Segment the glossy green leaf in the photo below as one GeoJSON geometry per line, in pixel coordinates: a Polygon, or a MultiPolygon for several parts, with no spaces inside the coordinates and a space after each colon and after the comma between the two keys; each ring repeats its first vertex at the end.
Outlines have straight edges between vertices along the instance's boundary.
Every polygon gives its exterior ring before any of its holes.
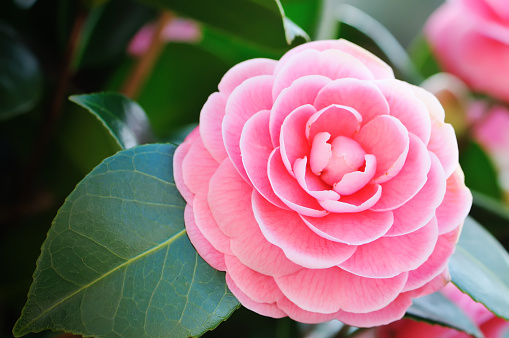
{"type": "Polygon", "coordinates": [[[0,24],[0,120],[4,120],[24,113],[30,110],[36,105],[40,98],[42,89],[42,77],[40,68],[36,59],[29,49],[21,42],[18,36],[6,26],[0,24]]]}
{"type": "Polygon", "coordinates": [[[71,101],[76,103],[89,111],[99,119],[109,131],[121,148],[128,149],[135,146],[153,141],[154,137],[147,117],[143,109],[135,102],[119,93],[96,93],[94,94],[74,95],[70,97],[71,101]]]}
{"type": "Polygon", "coordinates": [[[183,15],[192,18],[241,38],[255,43],[259,45],[275,49],[288,49],[288,43],[301,43],[310,39],[305,32],[289,19],[285,15],[279,0],[195,0],[191,1],[185,0],[138,0],[142,2],[175,11],[183,15]]]}
{"type": "Polygon", "coordinates": [[[509,255],[499,242],[472,218],[468,217],[465,222],[455,253],[452,256],[449,264],[449,268],[453,283],[461,290],[471,296],[474,300],[482,303],[495,314],[509,320],[509,255]]]}
{"type": "Polygon", "coordinates": [[[473,205],[470,214],[474,219],[482,221],[484,225],[497,239],[503,243],[507,242],[509,239],[509,207],[501,202],[488,195],[472,190],[473,198],[473,205]]]}
{"type": "Polygon", "coordinates": [[[413,299],[413,304],[407,311],[406,316],[419,321],[425,321],[434,324],[450,327],[457,330],[463,331],[475,337],[483,337],[482,333],[479,329],[465,313],[455,304],[439,292],[437,292],[426,296],[413,299]]]}
{"type": "Polygon", "coordinates": [[[501,199],[502,193],[497,180],[497,173],[492,161],[480,145],[474,142],[470,142],[463,147],[460,156],[460,163],[465,174],[465,182],[468,187],[475,190],[488,195],[497,199],[501,199]]]}
{"type": "Polygon", "coordinates": [[[174,146],[165,144],[152,144],[121,151],[103,162],[78,184],[59,211],[43,245],[26,304],[13,332],[17,336],[46,329],[61,330],[87,336],[106,337],[129,337],[162,336],[179,337],[198,336],[215,327],[240,305],[227,288],[223,273],[216,271],[200,258],[187,238],[183,217],[185,204],[174,184],[172,169],[174,146]]]}

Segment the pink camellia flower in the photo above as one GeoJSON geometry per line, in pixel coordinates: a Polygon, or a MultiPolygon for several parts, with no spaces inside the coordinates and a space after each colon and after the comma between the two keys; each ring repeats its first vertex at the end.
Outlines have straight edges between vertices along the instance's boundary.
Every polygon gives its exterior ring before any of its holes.
{"type": "MultiPolygon", "coordinates": [[[[498,318],[492,313],[482,304],[476,302],[469,297],[451,283],[441,290],[441,292],[463,310],[468,317],[478,326],[486,338],[502,338],[505,334],[509,333],[509,322],[502,318],[498,318]]],[[[416,338],[427,338],[431,337],[438,338],[469,338],[471,336],[463,332],[458,331],[454,329],[408,319],[404,319],[394,323],[371,330],[358,338],[405,338],[409,337],[416,338]]]]}
{"type": "Polygon", "coordinates": [[[446,70],[462,78],[472,89],[483,92],[509,102],[509,6],[506,0],[449,0],[432,14],[425,26],[425,33],[438,60],[446,70]]]}
{"type": "Polygon", "coordinates": [[[391,68],[369,52],[344,40],[306,43],[289,51],[280,60],[256,59],[243,62],[227,72],[219,84],[219,91],[211,95],[201,111],[200,124],[175,152],[174,171],[177,187],[186,200],[185,221],[189,237],[199,254],[214,268],[225,271],[228,287],[245,307],[264,315],[278,318],[288,316],[300,322],[315,323],[336,319],[355,326],[371,326],[385,324],[401,318],[415,297],[433,292],[445,285],[449,279],[447,264],[471,204],[471,196],[458,163],[458,150],[453,128],[444,122],[444,111],[436,98],[424,90],[395,79],[391,68]]]}

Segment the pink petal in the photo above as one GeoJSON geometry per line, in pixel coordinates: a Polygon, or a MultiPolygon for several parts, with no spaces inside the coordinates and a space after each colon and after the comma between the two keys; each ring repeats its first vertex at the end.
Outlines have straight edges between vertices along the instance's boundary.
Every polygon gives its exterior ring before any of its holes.
{"type": "Polygon", "coordinates": [[[191,204],[187,204],[185,209],[184,216],[186,228],[187,233],[190,240],[200,256],[210,265],[217,270],[226,271],[226,267],[224,258],[224,254],[216,250],[210,243],[201,233],[197,227],[194,221],[193,208],[191,204]]]}
{"type": "Polygon", "coordinates": [[[313,324],[322,323],[334,319],[334,314],[326,314],[311,312],[304,310],[296,305],[287,298],[283,296],[277,303],[278,307],[288,315],[292,319],[301,323],[313,324]]]}
{"type": "Polygon", "coordinates": [[[317,134],[314,138],[312,144],[310,155],[310,168],[312,172],[316,175],[320,175],[331,159],[332,157],[332,148],[331,144],[326,142],[330,139],[330,134],[327,132],[323,132],[317,134]]]}
{"type": "Polygon", "coordinates": [[[227,157],[226,149],[225,149],[222,136],[222,122],[225,114],[226,98],[224,94],[216,92],[210,95],[203,107],[200,113],[200,125],[199,123],[200,132],[204,145],[215,160],[219,163],[227,157]]]}
{"type": "Polygon", "coordinates": [[[306,193],[299,184],[297,180],[288,173],[281,158],[280,148],[275,148],[269,159],[268,176],[274,192],[288,207],[300,214],[316,217],[320,217],[326,215],[327,213],[318,203],[315,198],[306,193]]]}
{"type": "Polygon", "coordinates": [[[314,103],[317,93],[327,84],[332,81],[328,78],[320,75],[308,75],[300,78],[294,81],[290,87],[284,89],[278,96],[274,98],[274,104],[271,113],[269,125],[272,142],[275,147],[279,146],[281,125],[287,116],[294,110],[301,106],[314,103]]]}
{"type": "Polygon", "coordinates": [[[427,180],[427,175],[431,166],[431,161],[429,153],[420,139],[413,134],[409,134],[409,151],[404,165],[400,172],[392,179],[382,184],[383,193],[379,201],[372,209],[376,211],[391,210],[398,208],[415,196],[423,187],[427,180]]]}
{"type": "MultiPolygon", "coordinates": [[[[340,201],[328,200],[321,200],[317,202],[327,211],[335,213],[357,213],[369,209],[375,205],[383,194],[382,193],[382,187],[377,184],[369,184],[352,195],[341,196],[340,201]]],[[[306,216],[312,216],[311,214],[306,216]]]]}
{"type": "Polygon", "coordinates": [[[281,311],[275,303],[260,303],[256,302],[250,298],[239,289],[227,272],[226,277],[226,281],[229,289],[233,294],[241,303],[242,305],[250,310],[262,315],[274,318],[282,318],[287,316],[282,310],[281,311]]]}
{"type": "Polygon", "coordinates": [[[425,145],[427,145],[429,141],[431,132],[431,123],[429,114],[425,104],[413,94],[409,84],[398,80],[387,80],[374,82],[382,92],[388,102],[390,111],[390,115],[395,117],[402,122],[406,129],[420,138],[425,145]]]}
{"type": "Polygon", "coordinates": [[[248,203],[250,204],[250,199],[253,188],[248,185],[242,178],[235,169],[231,161],[227,158],[220,164],[215,173],[211,178],[209,184],[208,203],[213,216],[222,232],[227,236],[232,238],[241,236],[244,230],[238,225],[245,223],[245,218],[251,214],[251,208],[245,210],[244,206],[248,203]]]}
{"type": "Polygon", "coordinates": [[[275,73],[279,72],[282,67],[295,55],[307,49],[314,49],[319,51],[323,51],[329,49],[337,49],[353,56],[364,64],[372,73],[376,79],[389,78],[395,78],[391,67],[373,54],[362,48],[344,39],[340,39],[338,40],[323,40],[310,42],[296,47],[292,49],[281,58],[276,67],[275,73]]]}
{"type": "Polygon", "coordinates": [[[374,182],[378,183],[382,183],[386,182],[398,174],[405,162],[409,147],[409,135],[404,125],[398,120],[392,116],[384,115],[375,118],[365,125],[354,138],[363,148],[369,154],[373,154],[377,160],[377,168],[374,177],[374,182]]]}
{"type": "Polygon", "coordinates": [[[350,107],[359,113],[362,117],[363,124],[366,124],[374,118],[381,115],[389,115],[389,106],[381,91],[372,83],[368,81],[364,81],[353,78],[343,78],[332,82],[324,87],[317,95],[314,105],[318,110],[320,110],[331,105],[338,105],[350,107]]]}
{"type": "Polygon", "coordinates": [[[456,170],[447,180],[447,186],[445,196],[443,201],[436,211],[437,221],[438,219],[439,233],[442,234],[451,231],[463,223],[470,210],[472,203],[472,195],[469,189],[464,185],[464,176],[459,165],[456,170]]]}
{"type": "Polygon", "coordinates": [[[349,195],[353,194],[358,191],[371,181],[372,178],[374,177],[377,165],[376,156],[369,154],[364,155],[365,159],[365,166],[364,171],[356,171],[345,174],[341,180],[341,181],[333,185],[333,190],[342,195],[349,195]]]}
{"type": "Polygon", "coordinates": [[[306,125],[306,136],[308,140],[313,140],[316,134],[323,132],[328,132],[331,136],[331,140],[335,139],[338,136],[343,136],[352,137],[359,129],[362,118],[360,114],[354,109],[347,106],[337,105],[333,104],[322,109],[312,116],[311,116],[306,125]]]}
{"type": "Polygon", "coordinates": [[[413,92],[415,96],[423,102],[426,106],[430,117],[434,118],[439,121],[444,122],[445,116],[445,112],[439,100],[431,93],[421,87],[415,86],[410,84],[409,87],[413,92]]]}
{"type": "Polygon", "coordinates": [[[446,181],[443,169],[437,157],[433,153],[429,153],[431,161],[431,166],[427,176],[427,181],[421,190],[411,199],[400,207],[393,210],[394,218],[394,223],[390,230],[387,232],[386,236],[398,236],[412,232],[427,224],[435,214],[436,210],[443,200],[446,190],[446,181]]]}
{"type": "Polygon", "coordinates": [[[197,138],[190,148],[182,163],[183,178],[186,186],[192,193],[197,194],[208,189],[208,182],[216,170],[219,165],[210,154],[203,144],[201,138],[197,138]]]}
{"type": "Polygon", "coordinates": [[[346,324],[358,327],[369,327],[385,325],[400,319],[403,317],[407,309],[411,306],[412,302],[411,297],[406,294],[400,294],[397,298],[384,308],[376,311],[365,313],[352,313],[341,311],[337,313],[336,318],[346,324]]]}
{"type": "Polygon", "coordinates": [[[453,127],[449,124],[441,122],[433,117],[431,118],[432,124],[431,137],[428,146],[427,145],[428,150],[436,154],[443,166],[446,177],[449,177],[455,170],[458,164],[459,158],[458,145],[453,127]]]}
{"type": "Polygon", "coordinates": [[[219,228],[210,210],[207,199],[208,190],[196,195],[193,203],[194,217],[195,224],[201,233],[211,244],[215,249],[222,253],[231,255],[232,253],[230,249],[230,238],[225,235],[219,228]]]}
{"type": "Polygon", "coordinates": [[[200,137],[198,126],[189,134],[181,145],[179,145],[174,154],[173,167],[174,178],[177,188],[181,194],[188,204],[192,204],[192,202],[194,195],[185,184],[183,176],[182,164],[190,149],[195,140],[200,137]]]}
{"type": "Polygon", "coordinates": [[[228,275],[239,289],[247,296],[254,301],[260,303],[274,303],[280,298],[284,297],[282,293],[279,289],[273,278],[259,273],[245,266],[234,256],[226,255],[225,260],[228,275]]]}
{"type": "Polygon", "coordinates": [[[282,159],[286,168],[291,175],[293,175],[293,169],[292,167],[296,159],[310,155],[310,147],[308,141],[305,137],[306,124],[309,119],[316,111],[314,107],[310,105],[304,105],[294,110],[284,121],[281,127],[280,138],[280,144],[282,159]]]}
{"type": "Polygon", "coordinates": [[[270,110],[272,106],[271,88],[272,90],[273,77],[268,75],[263,75],[246,80],[233,91],[227,101],[225,111],[225,115],[222,126],[222,133],[225,146],[228,154],[235,167],[246,181],[250,181],[243,167],[239,144],[243,127],[247,120],[256,113],[263,110],[270,110]]]}
{"type": "Polygon", "coordinates": [[[321,313],[334,313],[340,310],[357,313],[364,313],[378,310],[390,304],[400,293],[407,279],[407,272],[390,279],[374,279],[361,277],[347,272],[337,267],[332,267],[328,269],[304,269],[292,274],[275,278],[277,284],[285,296],[291,301],[304,310],[321,313]]]}
{"type": "Polygon", "coordinates": [[[321,179],[312,173],[310,169],[307,165],[307,159],[306,157],[303,159],[296,159],[294,166],[294,171],[297,180],[303,190],[313,197],[319,199],[327,199],[338,200],[340,197],[340,195],[334,191],[330,190],[330,186],[326,185],[321,179]]]}
{"type": "Polygon", "coordinates": [[[458,239],[460,230],[458,226],[458,228],[448,233],[439,236],[437,243],[433,252],[426,262],[416,269],[409,271],[409,274],[407,282],[403,291],[413,290],[421,287],[432,280],[446,268],[450,257],[454,251],[456,243],[458,239]]]}
{"type": "Polygon", "coordinates": [[[435,292],[443,288],[448,283],[452,280],[451,279],[447,266],[441,273],[430,281],[421,287],[414,290],[408,291],[404,293],[409,295],[414,298],[425,296],[435,292]]]}
{"type": "Polygon", "coordinates": [[[340,265],[340,267],[354,274],[366,277],[379,278],[386,278],[396,276],[403,272],[416,269],[424,263],[429,257],[433,251],[437,242],[438,234],[438,228],[435,217],[426,226],[412,233],[405,235],[394,237],[382,237],[372,242],[359,246],[355,253],[346,261],[340,265]]]}
{"type": "Polygon", "coordinates": [[[231,251],[243,264],[256,271],[263,274],[273,276],[286,274],[294,272],[302,268],[287,259],[282,250],[268,242],[261,232],[259,226],[254,217],[251,205],[251,195],[253,190],[239,175],[229,160],[225,159],[211,179],[208,200],[212,214],[222,232],[231,239],[230,244],[231,251]]]}
{"type": "Polygon", "coordinates": [[[219,90],[227,96],[231,94],[235,88],[242,84],[245,80],[262,75],[272,75],[277,62],[277,61],[270,59],[258,58],[245,61],[238,64],[231,68],[222,78],[218,86],[219,90]]]}
{"type": "Polygon", "coordinates": [[[351,257],[357,247],[327,240],[317,235],[307,227],[297,213],[280,209],[274,206],[261,197],[258,193],[254,192],[252,200],[254,214],[262,232],[268,241],[281,248],[289,259],[295,263],[304,267],[315,269],[327,268],[338,264],[351,257]]]}
{"type": "Polygon", "coordinates": [[[320,52],[312,49],[308,49],[296,54],[292,57],[276,72],[273,91],[272,92],[274,99],[278,96],[284,88],[289,87],[295,79],[308,75],[323,75],[333,80],[338,79],[351,77],[360,79],[369,80],[374,79],[373,75],[364,64],[354,57],[346,53],[336,50],[331,49],[320,52]]]}
{"type": "Polygon", "coordinates": [[[268,200],[272,203],[281,208],[287,208],[285,204],[274,194],[267,175],[268,160],[273,149],[268,128],[270,111],[264,110],[252,116],[245,124],[243,129],[240,141],[240,147],[243,165],[250,180],[254,187],[268,200]]]}
{"type": "Polygon", "coordinates": [[[392,212],[374,212],[369,210],[353,214],[347,213],[332,213],[326,216],[318,218],[301,216],[310,229],[322,237],[329,240],[352,245],[359,245],[371,242],[383,236],[392,225],[393,219],[392,212]]]}

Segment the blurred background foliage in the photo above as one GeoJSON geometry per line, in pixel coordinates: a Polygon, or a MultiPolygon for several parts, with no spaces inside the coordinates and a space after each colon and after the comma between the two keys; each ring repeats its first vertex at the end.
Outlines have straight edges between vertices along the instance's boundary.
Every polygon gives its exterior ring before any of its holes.
{"type": "MultiPolygon", "coordinates": [[[[145,110],[158,140],[179,142],[197,122],[201,107],[229,68],[244,60],[257,57],[278,58],[291,47],[287,45],[275,2],[266,0],[187,1],[183,0],[92,0],[86,1],[50,0],[2,0],[0,4],[0,173],[0,269],[0,336],[9,336],[24,304],[42,242],[58,209],[77,183],[105,158],[118,151],[119,147],[98,120],[86,110],[67,100],[68,95],[104,91],[121,91],[137,101],[145,110]],[[185,41],[177,39],[155,43],[139,57],[128,52],[130,41],[143,26],[151,22],[154,31],[178,17],[195,19],[196,34],[185,41]]],[[[429,14],[443,1],[357,0],[281,0],[285,14],[313,38],[346,38],[370,50],[395,67],[397,78],[416,83],[439,71],[420,32],[429,14]],[[338,24],[338,6],[346,4],[353,6],[380,23],[396,38],[392,41],[382,34],[366,34],[366,29],[377,29],[368,21],[360,21],[354,16],[345,17],[346,24],[338,24]],[[386,53],[394,43],[402,49],[391,56],[386,53]],[[412,61],[410,67],[407,60],[409,54],[412,61]]],[[[507,246],[509,242],[508,209],[502,205],[504,195],[496,179],[496,171],[490,158],[478,144],[472,141],[467,131],[459,136],[462,163],[469,187],[477,191],[472,214],[507,246]]],[[[227,321],[205,336],[214,337],[242,336],[247,337],[294,337],[297,331],[297,324],[288,319],[275,321],[241,308],[227,321]]],[[[298,39],[293,44],[304,42],[298,39]]]]}

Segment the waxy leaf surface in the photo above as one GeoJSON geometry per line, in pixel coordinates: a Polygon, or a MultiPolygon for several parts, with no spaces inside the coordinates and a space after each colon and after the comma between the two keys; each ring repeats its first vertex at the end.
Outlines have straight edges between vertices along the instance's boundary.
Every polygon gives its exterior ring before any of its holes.
{"type": "Polygon", "coordinates": [[[133,337],[162,336],[181,337],[198,336],[215,327],[229,316],[240,304],[226,287],[224,274],[213,269],[199,257],[187,237],[183,219],[185,204],[174,184],[172,168],[174,145],[152,144],[124,150],[105,160],[78,184],[59,211],[43,245],[26,305],[14,329],[15,336],[48,329],[98,337],[133,337]]]}

